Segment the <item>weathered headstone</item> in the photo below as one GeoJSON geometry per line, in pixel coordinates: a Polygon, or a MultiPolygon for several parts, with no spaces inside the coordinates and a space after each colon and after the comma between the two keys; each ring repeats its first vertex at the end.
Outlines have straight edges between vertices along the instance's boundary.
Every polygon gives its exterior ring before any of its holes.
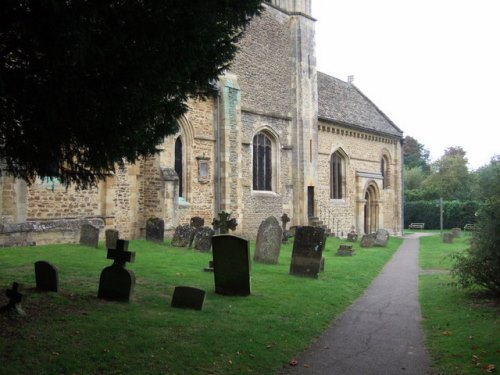
{"type": "Polygon", "coordinates": [[[363,235],[361,239],[360,244],[361,247],[366,248],[373,247],[375,243],[375,237],[376,239],[375,233],[370,233],[372,234],[367,234],[363,235]]]}
{"type": "Polygon", "coordinates": [[[356,232],[352,231],[347,234],[347,241],[352,242],[356,242],[358,239],[358,234],[356,232]]]}
{"type": "Polygon", "coordinates": [[[190,247],[194,238],[195,234],[197,230],[196,228],[186,224],[187,225],[179,225],[175,230],[174,235],[172,239],[171,245],[177,247],[190,247]]]}
{"type": "Polygon", "coordinates": [[[282,230],[277,219],[273,216],[270,216],[259,225],[255,247],[254,261],[262,263],[273,264],[277,264],[278,262],[282,240],[282,230]]]}
{"type": "Polygon", "coordinates": [[[192,217],[190,221],[190,225],[195,228],[200,228],[204,226],[204,219],[200,217],[192,217]]]}
{"type": "Polygon", "coordinates": [[[230,213],[225,213],[227,212],[223,211],[222,212],[218,214],[219,218],[220,219],[213,219],[212,225],[214,229],[215,230],[219,230],[220,235],[221,234],[227,234],[230,230],[234,231],[238,225],[236,220],[235,218],[229,219],[231,215],[230,213]]]}
{"type": "Polygon", "coordinates": [[[105,268],[102,272],[100,278],[98,294],[98,298],[127,302],[129,300],[135,285],[135,276],[133,272],[125,268],[127,262],[134,262],[135,258],[135,252],[128,251],[128,241],[124,240],[117,240],[117,249],[108,249],[107,259],[113,259],[114,263],[110,266],[105,268]]]}
{"type": "Polygon", "coordinates": [[[188,308],[198,310],[202,310],[203,305],[205,298],[206,293],[204,290],[196,288],[185,286],[177,286],[174,290],[173,296],[172,297],[171,306],[177,308],[188,308]]]}
{"type": "Polygon", "coordinates": [[[249,242],[242,238],[231,235],[217,235],[212,238],[215,292],[222,295],[245,296],[250,295],[251,291],[250,259],[249,242]]]}
{"type": "Polygon", "coordinates": [[[320,271],[320,264],[325,243],[325,229],[320,227],[304,226],[297,226],[296,228],[290,268],[290,274],[309,277],[317,278],[320,271]]]}
{"type": "Polygon", "coordinates": [[[212,244],[212,237],[214,236],[215,232],[209,227],[202,227],[196,231],[194,239],[194,246],[193,244],[194,249],[204,252],[210,252],[212,244]]]}
{"type": "Polygon", "coordinates": [[[288,243],[288,233],[286,229],[286,226],[290,219],[286,213],[285,213],[281,216],[282,226],[282,243],[288,243]]]}
{"type": "Polygon", "coordinates": [[[388,231],[384,229],[378,229],[376,233],[375,234],[375,239],[374,246],[381,247],[386,247],[390,236],[388,231]]]}
{"type": "Polygon", "coordinates": [[[46,261],[37,261],[34,265],[35,269],[36,289],[38,291],[45,291],[58,292],[59,281],[58,278],[58,271],[56,267],[50,263],[46,261]]]}
{"type": "Polygon", "coordinates": [[[453,243],[453,241],[454,237],[452,233],[443,233],[443,242],[446,243],[453,243]]]}
{"type": "Polygon", "coordinates": [[[354,250],[352,245],[342,244],[341,243],[338,249],[337,254],[337,255],[342,256],[350,256],[354,255],[354,250]]]}
{"type": "Polygon", "coordinates": [[[161,244],[163,244],[164,240],[164,220],[159,218],[149,218],[146,223],[146,240],[149,241],[161,244]]]}
{"type": "Polygon", "coordinates": [[[86,246],[98,248],[99,233],[99,228],[87,223],[83,223],[81,227],[80,236],[80,244],[86,246]]]}
{"type": "Polygon", "coordinates": [[[7,289],[5,294],[9,300],[8,304],[4,306],[0,307],[0,313],[5,314],[12,316],[25,316],[26,314],[22,308],[21,303],[25,300],[25,296],[19,292],[19,288],[23,285],[16,282],[12,283],[12,289],[7,289]]]}
{"type": "Polygon", "coordinates": [[[105,240],[106,248],[109,249],[116,249],[116,245],[117,241],[119,238],[119,231],[114,229],[107,229],[105,232],[105,240]]]}
{"type": "Polygon", "coordinates": [[[456,228],[452,228],[452,234],[454,238],[456,238],[460,237],[462,232],[461,228],[455,227],[456,228]]]}

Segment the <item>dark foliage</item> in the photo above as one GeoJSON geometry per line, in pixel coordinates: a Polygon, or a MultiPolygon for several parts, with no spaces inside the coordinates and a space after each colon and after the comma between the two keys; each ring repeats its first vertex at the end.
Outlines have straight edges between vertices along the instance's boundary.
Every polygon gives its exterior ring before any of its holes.
{"type": "Polygon", "coordinates": [[[152,155],[165,136],[177,132],[177,119],[186,111],[186,100],[190,97],[203,97],[209,94],[212,81],[227,68],[237,49],[236,43],[250,19],[260,12],[261,0],[182,0],[120,1],[68,0],[64,1],[32,0],[2,0],[0,4],[0,157],[9,172],[30,182],[37,177],[58,177],[63,183],[84,186],[93,184],[113,171],[116,163],[135,162],[139,157],[152,155]]]}
{"type": "MultiPolygon", "coordinates": [[[[440,211],[438,203],[435,199],[431,201],[426,201],[406,202],[404,206],[404,220],[406,227],[411,223],[425,223],[425,229],[440,229],[440,211]]],[[[476,223],[477,219],[475,215],[480,207],[480,203],[475,201],[462,202],[458,201],[445,201],[443,204],[443,222],[444,228],[455,228],[453,227],[463,228],[465,224],[472,224],[476,223]]]]}

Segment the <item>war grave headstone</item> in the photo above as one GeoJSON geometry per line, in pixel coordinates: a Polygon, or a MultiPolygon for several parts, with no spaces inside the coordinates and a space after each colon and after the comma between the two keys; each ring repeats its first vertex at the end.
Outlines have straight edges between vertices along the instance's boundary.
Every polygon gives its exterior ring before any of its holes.
{"type": "Polygon", "coordinates": [[[354,250],[352,245],[342,244],[340,244],[337,253],[337,255],[342,256],[350,256],[354,255],[354,250]]]}
{"type": "Polygon", "coordinates": [[[192,217],[190,220],[190,225],[193,227],[198,229],[203,227],[204,225],[204,219],[200,217],[192,217]]]}
{"type": "Polygon", "coordinates": [[[198,310],[202,310],[205,298],[206,293],[204,290],[192,287],[186,286],[176,286],[172,297],[171,306],[177,308],[188,308],[198,310]]]}
{"type": "Polygon", "coordinates": [[[443,242],[446,243],[453,243],[453,239],[454,239],[453,233],[443,233],[443,242]]]}
{"type": "Polygon", "coordinates": [[[194,237],[194,246],[193,244],[194,249],[198,250],[202,252],[210,252],[212,245],[212,237],[214,236],[215,232],[209,227],[202,227],[197,230],[194,237]]]}
{"type": "Polygon", "coordinates": [[[295,237],[292,253],[292,258],[290,268],[290,274],[295,275],[317,278],[320,271],[321,261],[323,251],[325,244],[325,229],[320,227],[306,226],[296,226],[295,237]]]}
{"type": "Polygon", "coordinates": [[[212,238],[215,292],[219,294],[233,296],[247,296],[251,294],[251,274],[250,257],[249,242],[242,238],[236,236],[225,234],[227,235],[217,235],[212,238]]]}
{"type": "Polygon", "coordinates": [[[282,226],[282,243],[288,243],[288,232],[286,228],[288,222],[290,222],[290,219],[286,213],[285,213],[281,216],[282,226]]]}
{"type": "Polygon", "coordinates": [[[361,247],[366,248],[373,247],[375,243],[375,237],[376,239],[375,233],[370,233],[372,234],[367,234],[363,235],[361,239],[360,244],[361,247]]]}
{"type": "Polygon", "coordinates": [[[386,247],[390,236],[388,231],[384,229],[378,229],[376,233],[375,234],[375,238],[374,245],[372,246],[381,247],[386,247]]]}
{"type": "Polygon", "coordinates": [[[0,313],[12,316],[25,316],[26,314],[22,308],[21,303],[25,300],[25,296],[19,292],[19,288],[23,285],[16,282],[13,282],[11,289],[7,289],[5,294],[9,300],[8,304],[4,306],[0,307],[0,313]]]}
{"type": "Polygon", "coordinates": [[[218,214],[219,218],[218,219],[214,218],[212,224],[213,227],[216,232],[218,229],[220,234],[225,234],[229,233],[229,229],[230,230],[234,231],[238,225],[236,219],[234,218],[230,219],[231,214],[224,211],[223,211],[218,214]]]}
{"type": "Polygon", "coordinates": [[[83,223],[81,227],[80,236],[80,240],[79,242],[81,245],[98,248],[99,232],[99,228],[87,223],[83,223]]]}
{"type": "Polygon", "coordinates": [[[255,246],[254,261],[261,263],[273,264],[277,264],[278,262],[282,240],[282,230],[277,219],[273,216],[270,216],[261,223],[258,229],[257,237],[255,246]]]}
{"type": "Polygon", "coordinates": [[[52,264],[46,261],[38,261],[34,263],[35,270],[36,290],[44,292],[46,291],[53,292],[58,292],[59,286],[58,271],[56,267],[52,264]]]}
{"type": "Polygon", "coordinates": [[[133,272],[125,268],[127,262],[134,262],[135,258],[135,252],[128,251],[128,240],[117,240],[117,249],[108,249],[107,255],[107,259],[112,259],[114,260],[113,264],[102,271],[99,284],[98,297],[99,298],[117,301],[128,302],[135,286],[135,276],[133,272]]]}
{"type": "Polygon", "coordinates": [[[180,225],[176,227],[172,240],[171,245],[177,247],[190,247],[192,243],[194,237],[197,230],[197,228],[187,224],[183,225],[180,225]]]}
{"type": "Polygon", "coordinates": [[[149,241],[161,244],[163,244],[164,240],[164,220],[159,218],[149,218],[146,223],[146,240],[149,241]]]}
{"type": "Polygon", "coordinates": [[[106,248],[109,249],[116,249],[116,245],[117,241],[119,238],[119,231],[114,229],[107,229],[105,232],[105,240],[106,248]]]}

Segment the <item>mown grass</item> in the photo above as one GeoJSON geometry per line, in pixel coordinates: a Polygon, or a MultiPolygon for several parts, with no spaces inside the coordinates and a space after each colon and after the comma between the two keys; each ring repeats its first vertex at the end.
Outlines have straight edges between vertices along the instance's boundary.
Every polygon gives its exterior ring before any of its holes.
{"type": "MultiPolygon", "coordinates": [[[[135,291],[130,303],[107,302],[96,298],[99,277],[102,269],[110,264],[102,245],[97,249],[73,245],[57,245],[0,250],[0,286],[5,290],[13,281],[22,282],[27,299],[23,305],[28,317],[12,321],[0,315],[0,358],[1,374],[272,374],[287,364],[291,358],[308,346],[329,324],[332,320],[356,299],[379,272],[401,243],[401,239],[391,238],[388,248],[360,249],[358,245],[354,257],[341,257],[334,255],[341,240],[330,238],[325,249],[326,269],[317,280],[288,275],[292,244],[282,246],[279,265],[252,264],[252,295],[248,297],[227,297],[214,294],[213,274],[203,271],[212,255],[138,240],[131,242],[129,248],[136,252],[136,262],[127,266],[135,273],[137,280],[135,291]],[[188,285],[208,291],[203,312],[170,308],[172,291],[176,285],[188,285]],[[59,294],[34,292],[34,261],[45,260],[58,266],[61,290],[59,294]]],[[[6,297],[1,293],[0,305],[6,304],[6,297]]]]}
{"type": "Polygon", "coordinates": [[[469,291],[459,288],[448,272],[452,265],[450,254],[467,248],[470,237],[465,236],[455,239],[453,244],[442,243],[440,235],[420,238],[420,262],[423,272],[420,278],[420,298],[426,334],[426,344],[431,354],[436,372],[442,375],[482,374],[493,370],[499,371],[500,363],[500,307],[498,299],[489,298],[478,290],[469,291]]]}

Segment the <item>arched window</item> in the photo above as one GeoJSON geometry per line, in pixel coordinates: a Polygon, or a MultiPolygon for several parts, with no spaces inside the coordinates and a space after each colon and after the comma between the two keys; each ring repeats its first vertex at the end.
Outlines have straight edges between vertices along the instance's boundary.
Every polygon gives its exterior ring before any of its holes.
{"type": "Polygon", "coordinates": [[[270,138],[263,133],[257,133],[253,139],[253,190],[272,191],[272,142],[270,138]]]}
{"type": "Polygon", "coordinates": [[[174,168],[178,176],[179,180],[179,197],[185,197],[184,187],[183,180],[183,147],[181,138],[180,136],[176,139],[175,144],[175,163],[174,168]]]}
{"type": "Polygon", "coordinates": [[[383,189],[386,189],[390,187],[390,185],[389,164],[387,156],[383,155],[381,159],[381,174],[383,178],[383,189]]]}
{"type": "Polygon", "coordinates": [[[333,153],[330,160],[330,199],[341,199],[345,198],[345,183],[346,179],[345,172],[345,157],[338,151],[333,153]]]}

